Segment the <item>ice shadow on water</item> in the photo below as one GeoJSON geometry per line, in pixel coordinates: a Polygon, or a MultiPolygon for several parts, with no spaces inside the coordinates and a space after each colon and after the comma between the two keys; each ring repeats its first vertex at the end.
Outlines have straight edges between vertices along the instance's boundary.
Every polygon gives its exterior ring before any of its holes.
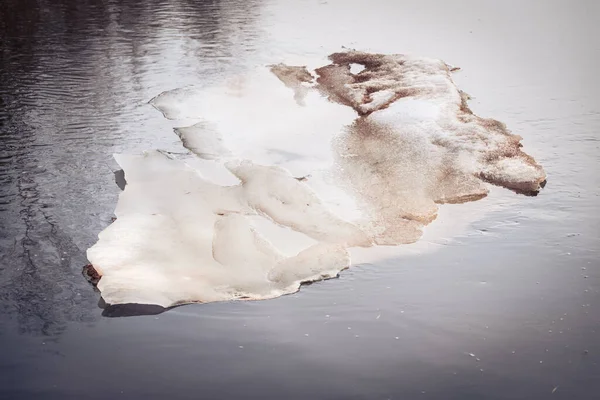
{"type": "MultiPolygon", "coordinates": [[[[128,303],[122,304],[107,304],[101,296],[98,302],[98,307],[103,310],[101,314],[103,317],[114,318],[140,316],[158,315],[176,308],[186,305],[191,303],[184,303],[169,307],[165,307],[153,304],[128,303]]],[[[95,287],[100,279],[100,275],[94,270],[92,266],[88,264],[83,269],[82,273],[88,281],[94,288],[95,291],[99,293],[99,290],[95,287]]],[[[301,286],[309,286],[318,282],[309,281],[301,283],[301,286]]],[[[334,279],[339,278],[339,273],[334,279]]],[[[202,303],[193,303],[197,305],[202,303]]]]}
{"type": "MultiPolygon", "coordinates": [[[[101,315],[104,317],[126,317],[133,316],[156,315],[164,312],[175,307],[166,308],[158,305],[150,304],[145,304],[131,303],[110,305],[106,303],[104,299],[101,296],[98,302],[98,307],[103,310],[101,315]]],[[[100,279],[100,276],[92,266],[89,264],[83,267],[82,273],[88,282],[93,286],[95,291],[99,293],[99,291],[96,286],[100,279]]]]}
{"type": "Polygon", "coordinates": [[[103,310],[101,315],[104,317],[109,317],[113,318],[118,317],[142,316],[149,315],[158,315],[175,307],[166,308],[158,305],[133,303],[109,305],[105,303],[101,297],[98,306],[103,310]]]}
{"type": "Polygon", "coordinates": [[[119,188],[120,189],[124,191],[127,184],[124,171],[121,169],[119,170],[114,172],[115,182],[119,188]]]}

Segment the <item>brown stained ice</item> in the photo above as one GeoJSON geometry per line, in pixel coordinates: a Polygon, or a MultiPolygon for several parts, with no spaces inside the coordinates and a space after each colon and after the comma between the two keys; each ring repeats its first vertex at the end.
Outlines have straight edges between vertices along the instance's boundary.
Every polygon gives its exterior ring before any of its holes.
{"type": "Polygon", "coordinates": [[[285,85],[294,91],[294,98],[298,105],[305,106],[304,99],[310,89],[306,84],[313,84],[314,78],[307,70],[305,66],[287,66],[283,64],[278,64],[276,65],[271,65],[270,68],[271,72],[277,76],[285,85]]]}
{"type": "MultiPolygon", "coordinates": [[[[437,215],[438,204],[459,203],[481,199],[487,195],[488,191],[483,181],[507,188],[519,193],[534,195],[545,185],[546,176],[541,166],[530,156],[521,150],[521,137],[513,134],[501,122],[476,116],[467,105],[468,96],[457,88],[450,74],[457,69],[440,60],[402,55],[373,54],[357,51],[330,54],[331,64],[316,69],[317,83],[314,88],[334,102],[351,107],[359,117],[336,138],[333,146],[336,160],[335,171],[340,184],[357,196],[370,214],[370,230],[378,244],[395,244],[413,242],[419,238],[422,226],[431,222],[437,215]],[[436,110],[433,119],[414,121],[401,116],[403,106],[423,105],[436,110]],[[365,66],[363,70],[355,74],[350,71],[353,64],[365,66]]],[[[288,87],[298,87],[305,78],[290,82],[293,77],[313,77],[304,67],[285,67],[280,64],[274,72],[288,87]]]]}

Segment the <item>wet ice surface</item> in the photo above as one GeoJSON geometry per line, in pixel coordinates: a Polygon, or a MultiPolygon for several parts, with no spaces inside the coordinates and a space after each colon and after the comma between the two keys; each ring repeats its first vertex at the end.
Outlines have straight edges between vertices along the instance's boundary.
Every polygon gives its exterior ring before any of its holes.
{"type": "MultiPolygon", "coordinates": [[[[356,2],[180,2],[108,3],[59,0],[39,7],[11,0],[0,2],[1,95],[0,186],[0,396],[12,399],[47,398],[191,398],[286,398],[561,399],[595,399],[598,390],[598,215],[598,158],[597,47],[597,2],[527,2],[523,4],[480,2],[375,2],[372,8],[358,7],[356,2]],[[524,137],[524,149],[545,167],[549,183],[539,196],[530,199],[493,186],[488,197],[468,204],[444,205],[416,244],[385,248],[389,257],[345,270],[339,279],[307,286],[297,294],[259,302],[230,302],[183,306],[153,317],[101,318],[97,293],[80,277],[86,249],[95,243],[97,233],[110,225],[119,190],[114,182],[112,153],[138,154],[151,147],[182,153],[181,141],[171,130],[197,121],[169,122],[146,102],[158,93],[203,82],[208,86],[278,60],[288,65],[307,65],[311,71],[328,63],[325,56],[339,50],[340,44],[381,54],[400,53],[437,57],[463,69],[453,76],[459,87],[475,97],[469,104],[475,114],[504,121],[513,132],[524,137]],[[4,13],[7,4],[23,5],[9,14],[4,13]],[[471,221],[458,230],[457,222],[471,221]]],[[[211,160],[185,158],[210,179],[226,179],[228,171],[211,171],[203,164],[211,160]]],[[[295,92],[279,83],[292,101],[295,92]]],[[[352,262],[361,263],[353,249],[352,262]]]]}
{"type": "Polygon", "coordinates": [[[117,221],[100,234],[99,242],[88,251],[88,258],[100,279],[98,286],[106,304],[155,304],[166,307],[193,302],[266,299],[297,291],[301,283],[330,278],[349,266],[349,247],[413,243],[420,237],[422,227],[435,219],[439,204],[475,201],[488,195],[484,180],[528,195],[536,195],[547,178],[541,166],[521,149],[520,136],[512,135],[501,122],[475,116],[467,105],[468,95],[457,89],[450,74],[454,69],[442,61],[420,57],[348,51],[329,55],[332,64],[316,69],[314,74],[300,66],[271,65],[272,77],[259,69],[253,74],[235,77],[214,88],[184,88],[162,93],[149,102],[170,119],[200,119],[194,125],[174,129],[185,147],[200,158],[214,161],[208,169],[228,169],[241,183],[235,186],[221,186],[227,182],[210,181],[188,165],[156,152],[139,157],[116,156],[128,182],[116,211],[117,221]],[[284,255],[268,235],[249,222],[249,214],[303,234],[319,242],[294,254],[284,255]],[[278,86],[275,77],[296,93],[292,102],[278,86]],[[351,64],[364,64],[364,70],[352,74],[351,64]],[[349,119],[348,106],[358,114],[349,119]],[[321,95],[340,105],[329,104],[321,95]],[[268,165],[255,165],[255,158],[268,165]]]}

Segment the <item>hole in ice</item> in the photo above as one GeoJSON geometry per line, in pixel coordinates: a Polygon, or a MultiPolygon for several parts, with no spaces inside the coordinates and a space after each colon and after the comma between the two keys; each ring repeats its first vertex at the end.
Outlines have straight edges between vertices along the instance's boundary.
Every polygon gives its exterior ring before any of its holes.
{"type": "Polygon", "coordinates": [[[360,64],[355,63],[351,63],[350,66],[350,73],[355,75],[360,73],[361,72],[365,69],[365,66],[360,64]]]}

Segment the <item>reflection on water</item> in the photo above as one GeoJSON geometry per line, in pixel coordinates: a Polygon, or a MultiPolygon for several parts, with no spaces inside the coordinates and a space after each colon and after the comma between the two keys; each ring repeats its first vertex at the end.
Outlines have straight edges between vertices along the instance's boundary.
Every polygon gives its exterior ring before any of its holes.
{"type": "MultiPolygon", "coordinates": [[[[367,8],[357,0],[255,1],[4,0],[0,2],[0,344],[0,398],[199,398],[241,398],[245,397],[411,399],[541,398],[594,399],[599,390],[600,272],[598,268],[600,179],[595,171],[600,159],[600,118],[597,94],[599,2],[592,1],[531,0],[516,7],[513,2],[372,1],[367,8]],[[171,125],[146,102],[160,92],[199,83],[208,85],[253,65],[283,63],[313,67],[323,64],[323,56],[339,50],[341,45],[382,53],[404,52],[439,58],[463,68],[456,78],[459,87],[480,96],[471,103],[474,113],[500,119],[524,139],[524,147],[546,168],[550,183],[536,199],[523,198],[477,222],[460,237],[426,245],[441,249],[436,253],[406,257],[380,264],[355,267],[340,279],[270,302],[185,306],[155,317],[99,318],[98,297],[80,274],[85,251],[95,240],[95,234],[109,224],[118,193],[111,153],[136,153],[148,148],[182,151],[171,125]]],[[[457,206],[444,206],[436,226],[444,226],[447,216],[462,214],[457,206]]],[[[509,204],[513,194],[492,195],[509,204]]]]}
{"type": "Polygon", "coordinates": [[[118,190],[111,181],[112,153],[127,149],[139,151],[153,145],[168,149],[174,141],[165,132],[146,103],[155,92],[197,81],[201,77],[205,81],[240,67],[236,60],[252,50],[257,34],[253,24],[260,9],[254,1],[180,1],[170,4],[158,1],[137,2],[9,1],[0,3],[1,66],[0,71],[0,136],[0,182],[1,308],[18,319],[21,330],[49,334],[59,333],[66,320],[91,320],[97,314],[88,310],[97,297],[81,278],[81,267],[86,264],[84,252],[110,219],[118,190]]]}

